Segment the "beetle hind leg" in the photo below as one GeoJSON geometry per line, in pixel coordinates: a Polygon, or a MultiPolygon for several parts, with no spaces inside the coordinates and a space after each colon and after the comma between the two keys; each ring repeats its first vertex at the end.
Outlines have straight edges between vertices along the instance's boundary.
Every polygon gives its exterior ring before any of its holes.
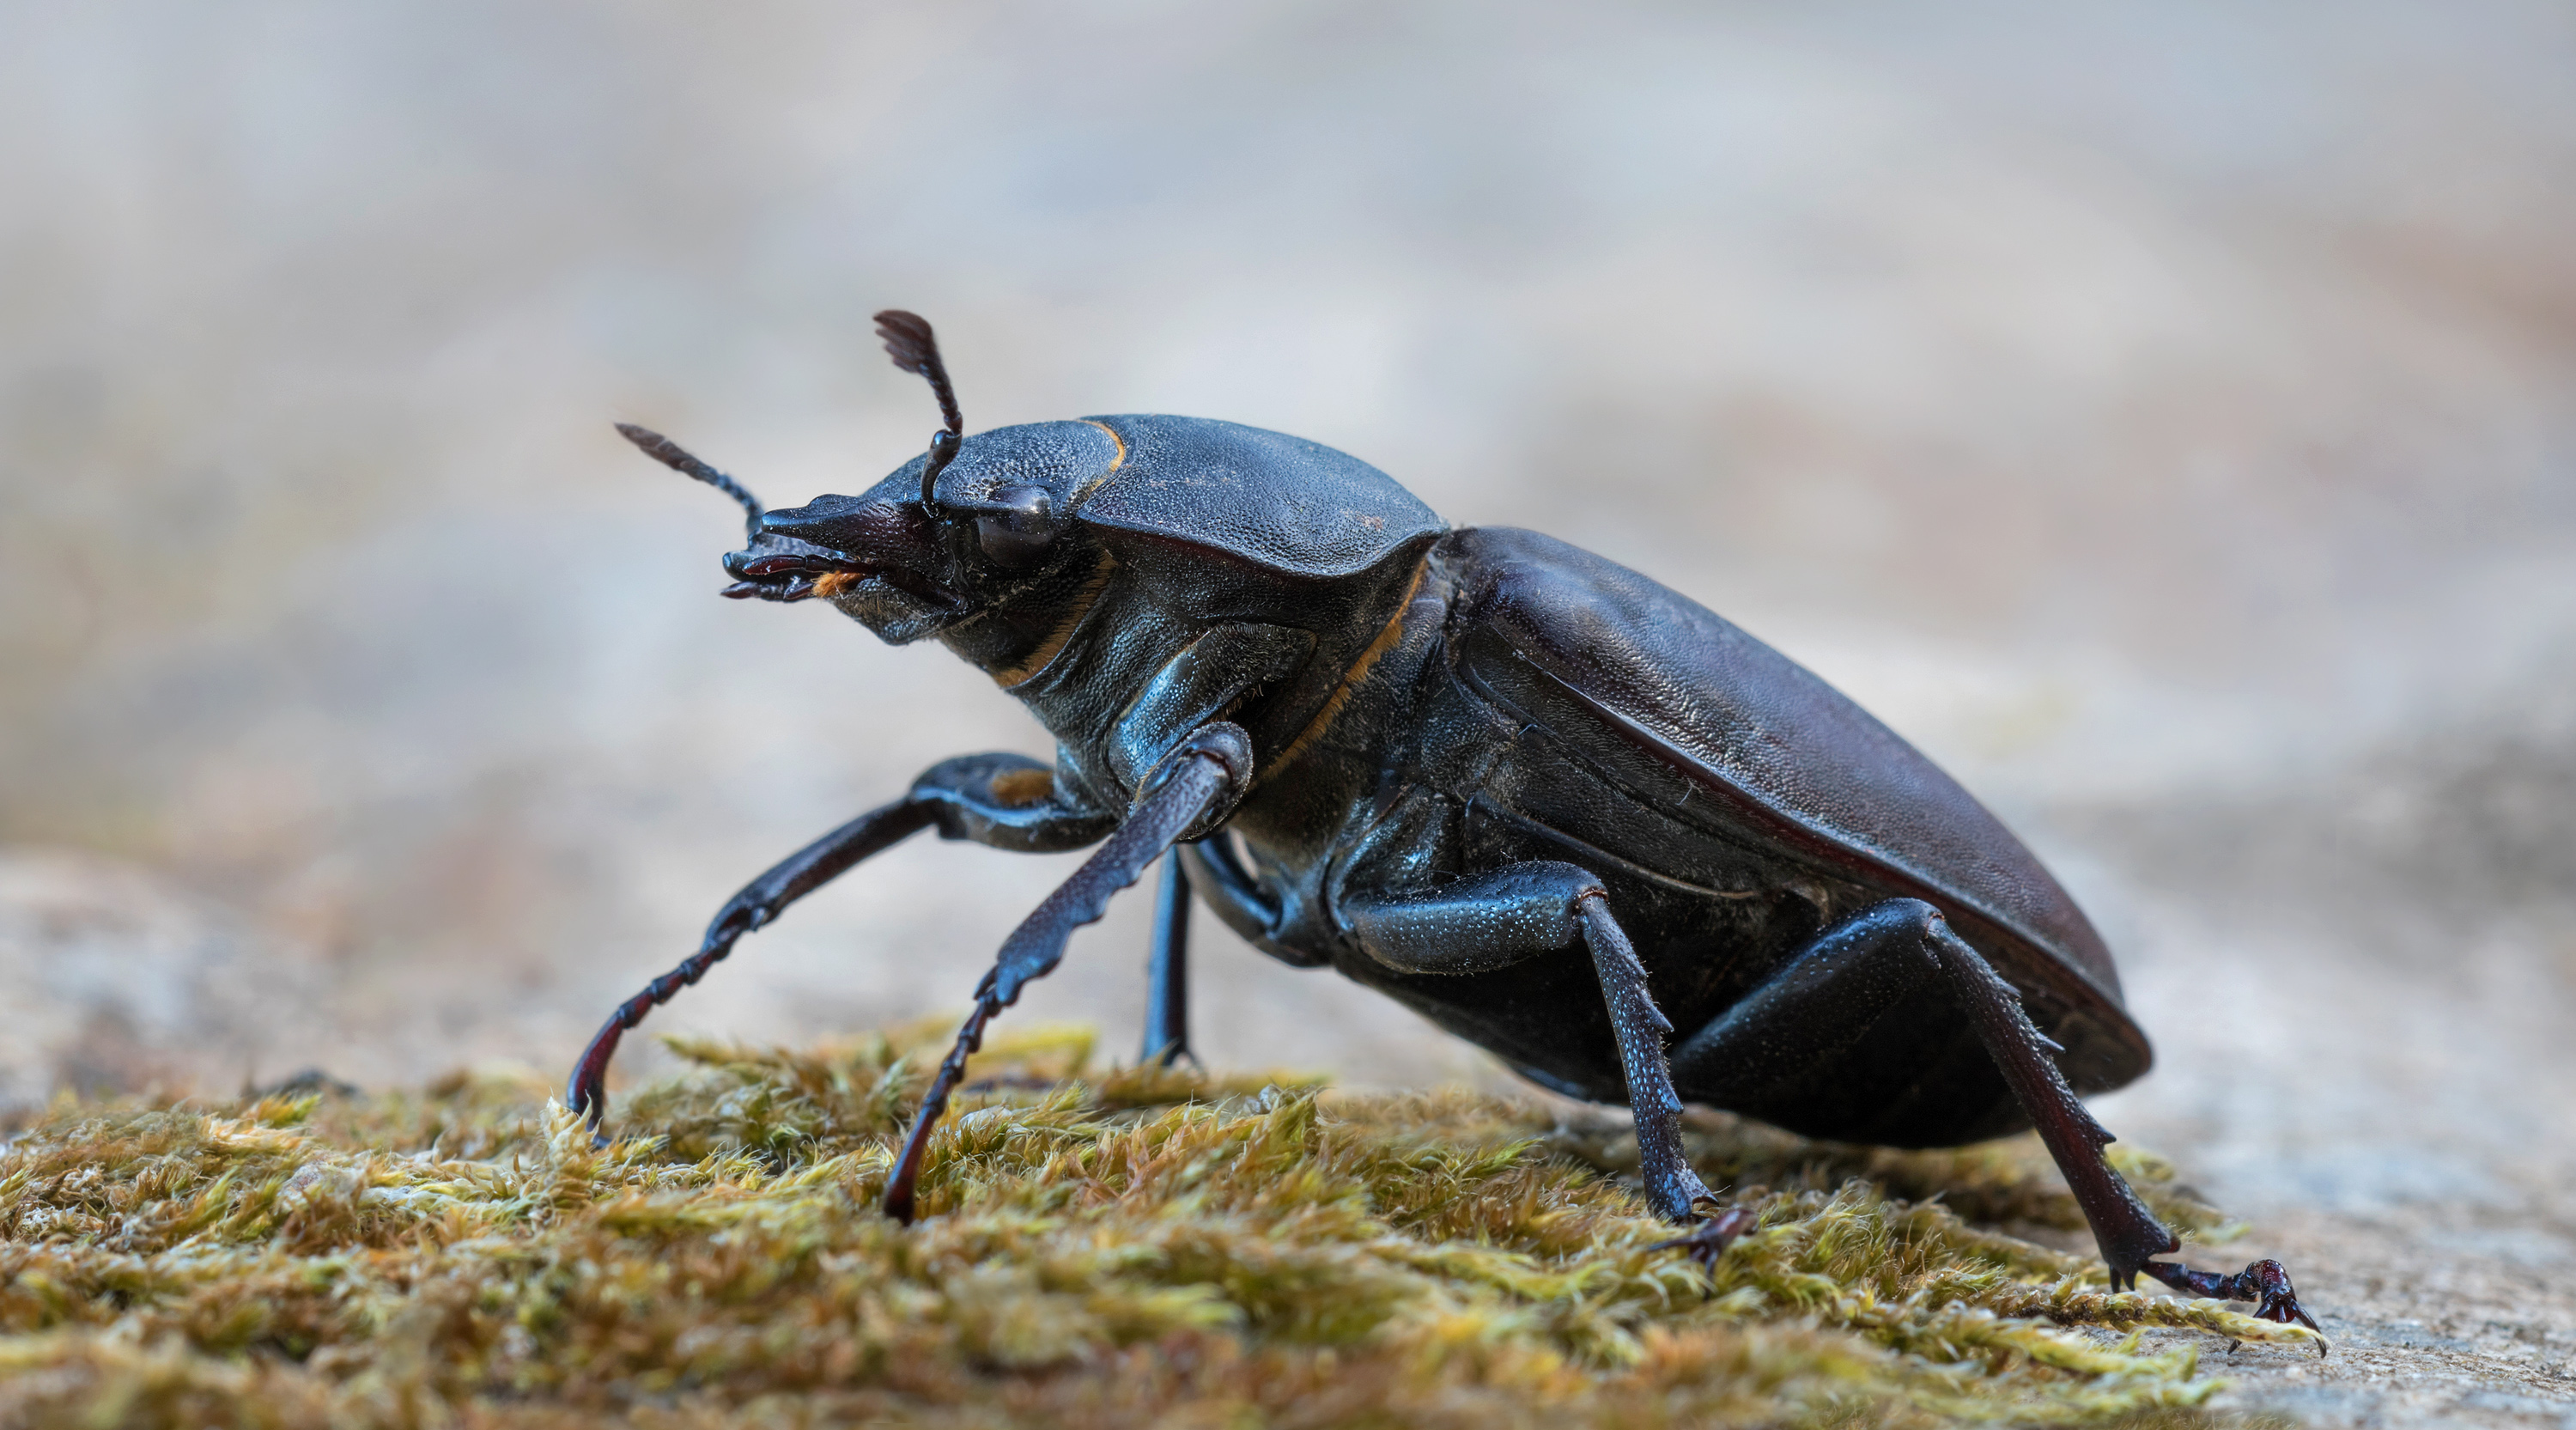
{"type": "MultiPolygon", "coordinates": [[[[2254,1301],[2263,1319],[2314,1327],[2278,1262],[2260,1262],[2231,1277],[2152,1260],[2177,1249],[2180,1242],[2109,1165],[2102,1151],[2114,1138],[2083,1107],[2049,1053],[2057,1047],[2031,1023],[2018,994],[1931,904],[1911,899],[1892,899],[1865,909],[1823,932],[1722,1017],[1683,1041],[1672,1056],[1676,1074],[1696,1098],[1802,1130],[1798,1113],[1816,1106],[1824,1088],[1857,1080],[1867,1065],[1921,1044],[1906,1039],[1961,1014],[2015,1102],[2035,1126],[2087,1218],[2116,1290],[2130,1290],[2141,1272],[2185,1294],[2254,1301]]],[[[1899,1079],[1919,1078],[1923,1069],[1879,1068],[1899,1079]]]]}
{"type": "MultiPolygon", "coordinates": [[[[2267,1259],[2254,1262],[2235,1275],[2198,1271],[2172,1263],[2149,1261],[2138,1267],[2141,1272],[2185,1295],[2256,1303],[2255,1318],[2283,1324],[2299,1324],[2314,1332],[2320,1327],[2300,1303],[2287,1269],[2279,1261],[2267,1259]]],[[[2320,1357],[2326,1355],[2330,1345],[2320,1333],[2318,1344],[2320,1357]]]]}

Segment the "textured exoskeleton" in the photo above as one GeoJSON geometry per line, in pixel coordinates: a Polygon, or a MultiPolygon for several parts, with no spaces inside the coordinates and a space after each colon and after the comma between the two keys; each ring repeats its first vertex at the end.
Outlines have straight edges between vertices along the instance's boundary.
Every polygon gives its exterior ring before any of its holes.
{"type": "Polygon", "coordinates": [[[895,1171],[887,1207],[907,1220],[928,1133],[988,1020],[1058,961],[1070,931],[1162,859],[1146,1056],[1185,1052],[1184,945],[1191,893],[1254,947],[1298,967],[1328,967],[1394,998],[1558,1092],[1635,1110],[1646,1199],[1712,1257],[1739,1226],[1689,1168],[1676,1129],[1685,1098],[1741,1112],[1811,1136],[1903,1146],[1955,1145],[2036,1125],[2083,1206],[2117,1285],[2145,1271],[2185,1291],[2260,1300],[2264,1316],[2307,1321],[2276,1262],[2224,1277],[2151,1260],[2177,1243],[2102,1158],[2105,1133],[2075,1098],[2135,1079],[2151,1062],[2102,939],[2037,858],[1956,783],[1876,720],[1801,667],[1685,597],[1615,563],[1527,530],[1450,528],[1383,472],[1315,442],[1222,422],[1167,416],[1106,416],[964,434],[925,323],[882,314],[897,363],[931,376],[949,422],[928,452],[864,493],[763,514],[738,487],[651,433],[629,432],[658,457],[737,493],[757,519],[749,547],[726,558],[739,597],[827,600],[893,644],[935,637],[1024,703],[1059,742],[1052,767],[1010,755],[971,755],[933,767],[902,798],[833,832],[752,883],[719,914],[698,954],[620,1009],[577,1069],[570,1097],[595,1115],[616,1036],[808,890],[920,828],[1017,851],[1104,845],[1005,945],[895,1171]]]}

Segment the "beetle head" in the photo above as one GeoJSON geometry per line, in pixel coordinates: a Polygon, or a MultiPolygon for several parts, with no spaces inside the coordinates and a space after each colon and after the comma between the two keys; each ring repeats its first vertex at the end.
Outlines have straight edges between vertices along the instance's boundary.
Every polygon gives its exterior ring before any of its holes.
{"type": "Polygon", "coordinates": [[[1099,424],[1075,421],[996,429],[956,443],[954,456],[929,473],[925,503],[925,474],[938,453],[917,457],[859,496],[824,495],[804,506],[765,513],[749,546],[724,558],[736,581],[726,595],[783,601],[824,597],[892,643],[905,643],[938,633],[981,612],[1045,599],[1048,592],[1079,583],[1100,555],[1099,540],[1069,516],[1080,490],[1118,461],[1119,441],[1099,424]]]}
{"type": "Polygon", "coordinates": [[[1438,517],[1381,471],[1318,443],[1230,423],[1169,416],[1133,415],[1014,426],[967,437],[928,323],[907,312],[878,313],[878,329],[897,365],[930,381],[944,420],[925,452],[859,496],[826,495],[805,506],[766,513],[740,486],[652,432],[621,428],[651,456],[734,495],[751,515],[751,542],[724,560],[735,581],[725,595],[788,602],[823,596],[894,644],[942,634],[967,658],[998,672],[1064,631],[1068,608],[1077,618],[1115,541],[1123,562],[1137,545],[1192,554],[1201,595],[1228,580],[1308,582],[1354,575],[1445,530],[1438,517]]]}
{"type": "Polygon", "coordinates": [[[1086,572],[1098,545],[1073,537],[1068,513],[1087,480],[1114,468],[1124,451],[1117,437],[1096,423],[1055,423],[996,431],[966,443],[958,404],[928,322],[906,311],[878,313],[878,333],[897,365],[929,380],[944,420],[925,453],[861,496],[825,495],[802,507],[766,512],[743,487],[656,433],[622,423],[619,429],[650,456],[736,497],[749,514],[749,543],[724,559],[735,581],[725,595],[788,602],[823,596],[894,644],[938,633],[983,613],[1086,572]]]}

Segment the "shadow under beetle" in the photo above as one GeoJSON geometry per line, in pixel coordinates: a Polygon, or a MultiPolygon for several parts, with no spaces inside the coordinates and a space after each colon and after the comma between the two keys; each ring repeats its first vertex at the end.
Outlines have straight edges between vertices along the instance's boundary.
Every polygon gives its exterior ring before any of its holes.
{"type": "Polygon", "coordinates": [[[1670,1244],[1713,1260],[1750,1219],[1721,1205],[1687,1164],[1677,1130],[1685,1097],[1825,1139],[1913,1147],[1968,1143],[2035,1125],[2085,1213],[2118,1289],[2143,1272],[2184,1293],[2259,1302],[2258,1316],[2315,1327],[2276,1261],[2226,1277],[2149,1259],[2179,1244],[2103,1158],[2110,1137],[2076,1098],[2131,1082],[2151,1061],[2104,943],[2062,887],[1994,817],[1920,753],[1804,669],[1688,599],[1602,558],[1527,530],[1450,528],[1383,472],[1317,443],[1220,421],[1117,415],[1003,428],[969,439],[928,323],[892,310],[876,317],[895,364],[929,379],[945,419],[927,452],[864,493],[766,513],[743,487],[651,431],[620,429],[650,455],[733,495],[749,512],[748,546],[725,557],[732,597],[828,601],[894,645],[935,637],[1023,702],[1060,743],[1052,767],[1007,752],[957,757],[928,769],[902,798],[832,831],[744,887],[715,917],[698,952],[617,1009],[579,1061],[566,1096],[595,1122],[619,1036],[806,893],[921,829],[1020,852],[1101,847],[1008,938],[910,1131],[884,1200],[907,1223],[930,1135],[991,1018],[1058,963],[1071,933],[1160,860],[1144,1056],[1167,1063],[1185,1054],[1185,928],[1193,893],[1254,947],[1296,967],[1332,967],[1495,1054],[1544,1088],[1634,1110],[1647,1202],[1694,1231],[1670,1244]]]}

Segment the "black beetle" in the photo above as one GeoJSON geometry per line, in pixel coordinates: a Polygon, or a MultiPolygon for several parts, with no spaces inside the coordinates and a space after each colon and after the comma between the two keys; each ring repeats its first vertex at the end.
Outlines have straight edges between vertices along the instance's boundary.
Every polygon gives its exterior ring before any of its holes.
{"type": "Polygon", "coordinates": [[[2149,1259],[2179,1244],[2103,1159],[2110,1138],[2075,1096],[2125,1085],[2151,1062],[2104,943],[2060,885],[1994,817],[1920,753],[1804,669],[1687,599],[1607,560],[1527,530],[1450,528],[1384,473],[1323,445],[1230,423],[1168,416],[1114,416],[1004,428],[968,439],[928,323],[892,310],[876,318],[897,365],[929,379],[946,422],[926,452],[864,494],[765,513],[744,488],[652,432],[620,429],[653,457],[731,493],[750,513],[750,543],[725,559],[732,597],[829,601],[894,645],[935,636],[1024,702],[1060,743],[1053,768],[1009,753],[963,756],[932,767],[903,798],[836,829],[753,881],[718,913],[697,953],[619,1008],[580,1059],[566,1097],[596,1121],[618,1038],[800,896],[918,830],[1025,852],[1103,846],[1005,942],[889,1176],[886,1211],[908,1222],[926,1143],[989,1019],[1059,961],[1069,935],[1159,859],[1165,864],[1150,961],[1147,1058],[1183,1056],[1186,910],[1193,892],[1252,945],[1296,967],[1333,967],[1494,1053],[1544,1088],[1634,1110],[1647,1201],[1668,1220],[1701,1224],[1675,1244],[1713,1258],[1747,1219],[1722,1207],[1686,1163],[1677,1130],[1684,1096],[1820,1138],[1913,1147],[1963,1144],[2035,1125],[2084,1209],[2117,1288],[2143,1271],[2182,1292],[2259,1302],[2259,1316],[2315,1326],[2275,1261],[2226,1277],[2149,1259]]]}

